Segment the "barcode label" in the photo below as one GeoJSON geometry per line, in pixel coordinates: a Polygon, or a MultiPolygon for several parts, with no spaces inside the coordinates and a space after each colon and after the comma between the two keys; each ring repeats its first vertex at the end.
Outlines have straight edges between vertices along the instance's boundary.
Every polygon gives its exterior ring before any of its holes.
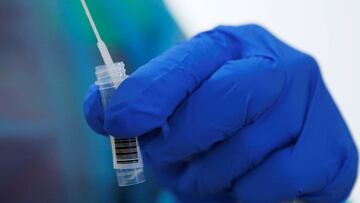
{"type": "Polygon", "coordinates": [[[127,139],[114,139],[115,151],[116,159],[116,163],[119,164],[130,164],[139,163],[139,157],[137,145],[137,139],[135,138],[131,138],[127,139]]]}

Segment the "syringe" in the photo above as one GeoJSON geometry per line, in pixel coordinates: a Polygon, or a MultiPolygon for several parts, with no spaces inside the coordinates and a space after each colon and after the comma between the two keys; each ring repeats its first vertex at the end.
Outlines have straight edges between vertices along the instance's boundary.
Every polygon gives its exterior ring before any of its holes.
{"type": "MultiPolygon", "coordinates": [[[[110,135],[113,159],[113,166],[116,172],[119,187],[120,186],[126,186],[141,183],[145,181],[142,158],[137,138],[121,139],[117,139],[110,135]]],[[[86,14],[97,39],[97,46],[106,65],[96,67],[96,75],[97,79],[96,84],[98,86],[101,93],[103,107],[105,108],[110,100],[112,95],[123,80],[127,77],[123,62],[118,63],[114,63],[110,54],[105,44],[101,38],[88,8],[86,4],[85,0],[80,0],[83,6],[86,14]]]]}

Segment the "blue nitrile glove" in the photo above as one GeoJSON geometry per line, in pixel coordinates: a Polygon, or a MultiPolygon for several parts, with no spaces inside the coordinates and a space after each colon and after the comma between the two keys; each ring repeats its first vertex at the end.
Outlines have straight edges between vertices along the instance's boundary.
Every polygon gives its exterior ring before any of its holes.
{"type": "Polygon", "coordinates": [[[357,167],[357,151],[349,131],[323,81],[318,66],[313,58],[286,45],[259,26],[250,25],[237,27],[219,27],[211,31],[202,33],[170,50],[141,67],[119,86],[104,114],[100,102],[100,93],[94,85],[90,90],[84,104],[85,115],[90,126],[99,133],[107,133],[122,138],[139,136],[145,163],[158,178],[159,182],[174,193],[183,202],[279,202],[296,199],[300,199],[307,202],[340,202],[347,198],[356,179],[357,167]]]}

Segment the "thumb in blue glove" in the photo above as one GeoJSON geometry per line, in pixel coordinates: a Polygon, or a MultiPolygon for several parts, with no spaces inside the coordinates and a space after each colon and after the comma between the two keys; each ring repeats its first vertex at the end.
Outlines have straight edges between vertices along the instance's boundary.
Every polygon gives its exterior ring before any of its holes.
{"type": "Polygon", "coordinates": [[[98,90],[93,86],[84,102],[84,110],[89,125],[99,133],[108,133],[121,138],[139,136],[145,162],[152,170],[161,184],[171,190],[182,202],[279,202],[297,199],[312,202],[341,202],[349,195],[355,180],[357,168],[357,151],[348,129],[324,84],[318,66],[313,58],[286,45],[259,26],[250,25],[237,27],[219,27],[211,31],[202,33],[170,50],[141,67],[119,86],[105,112],[102,110],[98,90]]]}

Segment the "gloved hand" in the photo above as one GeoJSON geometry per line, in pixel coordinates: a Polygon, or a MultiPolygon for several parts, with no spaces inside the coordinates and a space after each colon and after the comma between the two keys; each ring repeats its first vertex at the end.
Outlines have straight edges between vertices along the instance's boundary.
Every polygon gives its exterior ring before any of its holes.
{"type": "Polygon", "coordinates": [[[341,202],[349,195],[356,178],[357,168],[357,151],[349,131],[323,81],[317,64],[313,58],[288,46],[259,26],[250,25],[237,27],[219,27],[211,31],[205,32],[171,49],[138,69],[126,80],[121,84],[104,112],[101,105],[99,92],[96,86],[92,86],[84,102],[84,110],[89,125],[96,131],[103,134],[107,133],[120,138],[139,136],[142,149],[145,166],[153,172],[161,184],[173,192],[181,202],[281,202],[296,199],[300,199],[307,202],[341,202]]]}

